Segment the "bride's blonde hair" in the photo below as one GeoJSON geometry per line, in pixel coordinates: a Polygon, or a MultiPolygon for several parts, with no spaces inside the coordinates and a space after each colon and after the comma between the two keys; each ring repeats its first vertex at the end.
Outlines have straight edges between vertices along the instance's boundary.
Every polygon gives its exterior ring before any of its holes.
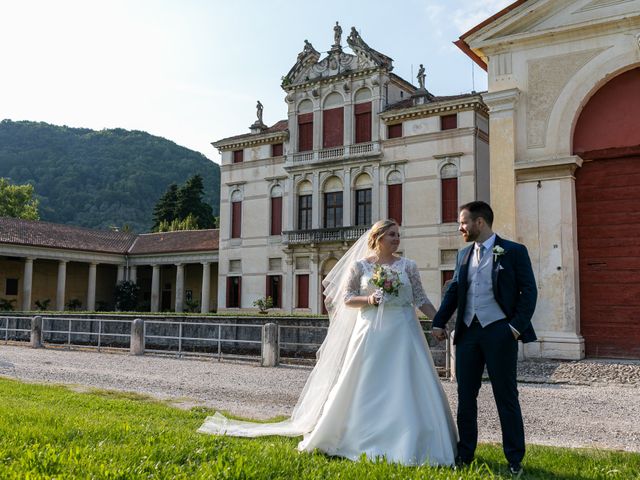
{"type": "Polygon", "coordinates": [[[398,224],[395,220],[391,219],[387,219],[385,220],[381,220],[375,223],[372,227],[368,237],[368,245],[369,249],[377,253],[378,253],[379,246],[378,244],[380,239],[394,226],[398,226],[398,224]]]}

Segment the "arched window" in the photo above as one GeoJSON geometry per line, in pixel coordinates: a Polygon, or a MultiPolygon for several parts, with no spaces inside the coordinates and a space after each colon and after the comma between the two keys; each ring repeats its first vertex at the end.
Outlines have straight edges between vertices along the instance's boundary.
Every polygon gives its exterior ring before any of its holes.
{"type": "Polygon", "coordinates": [[[371,225],[372,221],[372,178],[366,173],[362,173],[355,179],[355,218],[354,224],[358,226],[366,226],[371,225]]]}
{"type": "Polygon", "coordinates": [[[342,146],[344,142],[344,110],[343,105],[344,101],[342,96],[336,92],[332,92],[325,98],[323,106],[323,148],[342,146]]]}
{"type": "Polygon", "coordinates": [[[447,163],[440,169],[441,183],[441,207],[442,223],[446,223],[457,222],[458,218],[458,170],[456,165],[452,163],[447,163]]]}
{"type": "Polygon", "coordinates": [[[370,142],[372,137],[372,110],[371,93],[368,88],[361,88],[356,93],[354,97],[354,118],[355,144],[359,143],[370,142]]]}
{"type": "Polygon", "coordinates": [[[298,185],[297,192],[297,196],[298,200],[297,205],[298,208],[297,215],[298,220],[297,225],[298,230],[308,230],[312,228],[312,197],[313,189],[312,184],[308,181],[303,181],[298,185]]]}
{"type": "Polygon", "coordinates": [[[231,197],[231,238],[241,238],[242,211],[242,202],[243,198],[242,193],[238,188],[232,192],[231,197]]]}
{"type": "Polygon", "coordinates": [[[402,223],[402,209],[403,199],[402,180],[402,176],[400,172],[394,169],[387,177],[387,217],[395,220],[400,226],[402,223]]]}
{"type": "Polygon", "coordinates": [[[298,106],[297,114],[298,122],[298,151],[303,152],[313,150],[313,103],[308,99],[304,99],[298,106]]]}
{"type": "Polygon", "coordinates": [[[283,192],[282,188],[279,184],[272,187],[271,191],[270,200],[271,205],[270,206],[271,217],[270,228],[270,235],[281,235],[282,231],[282,202],[283,192]]]}
{"type": "Polygon", "coordinates": [[[324,228],[332,228],[341,227],[343,223],[343,185],[341,180],[337,176],[333,176],[328,178],[323,187],[324,213],[324,228]]]}

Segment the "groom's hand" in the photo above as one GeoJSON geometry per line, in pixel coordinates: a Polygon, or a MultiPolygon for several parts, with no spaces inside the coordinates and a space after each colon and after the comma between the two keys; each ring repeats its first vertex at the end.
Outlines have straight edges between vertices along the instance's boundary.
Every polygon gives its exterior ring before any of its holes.
{"type": "Polygon", "coordinates": [[[447,333],[445,329],[437,327],[433,327],[432,332],[432,334],[437,340],[441,341],[446,339],[447,337],[447,333]]]}

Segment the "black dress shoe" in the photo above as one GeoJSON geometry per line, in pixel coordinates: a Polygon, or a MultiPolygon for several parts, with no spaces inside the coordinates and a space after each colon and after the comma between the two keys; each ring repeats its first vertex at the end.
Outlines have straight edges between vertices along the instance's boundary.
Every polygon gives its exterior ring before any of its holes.
{"type": "Polygon", "coordinates": [[[460,468],[468,466],[473,462],[473,459],[468,459],[458,456],[455,459],[455,465],[460,468]]]}
{"type": "Polygon", "coordinates": [[[520,463],[513,463],[509,464],[509,470],[512,476],[512,478],[518,478],[522,475],[523,471],[523,469],[520,463]]]}

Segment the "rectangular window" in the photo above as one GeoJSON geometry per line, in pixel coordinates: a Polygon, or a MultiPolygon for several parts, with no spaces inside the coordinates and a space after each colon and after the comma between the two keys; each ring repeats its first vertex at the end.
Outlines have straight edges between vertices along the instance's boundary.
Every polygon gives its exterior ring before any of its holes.
{"type": "Polygon", "coordinates": [[[367,226],[371,224],[372,193],[372,189],[362,189],[360,190],[356,190],[356,199],[355,211],[356,209],[355,225],[362,226],[367,226]]]}
{"type": "Polygon", "coordinates": [[[366,103],[358,104],[354,105],[355,121],[355,143],[371,142],[371,133],[372,129],[371,116],[371,101],[366,103]]]}
{"type": "Polygon", "coordinates": [[[5,295],[9,295],[13,296],[18,295],[18,279],[12,278],[7,278],[6,281],[5,295]]]}
{"type": "Polygon", "coordinates": [[[270,235],[281,235],[282,231],[282,197],[271,197],[271,222],[270,235]]]}
{"type": "Polygon", "coordinates": [[[240,201],[230,203],[232,204],[231,226],[231,238],[241,238],[242,209],[242,202],[240,201]]]}
{"type": "Polygon", "coordinates": [[[397,138],[403,137],[402,136],[402,123],[398,123],[400,124],[389,125],[388,128],[388,136],[387,134],[388,139],[397,138]]]}
{"type": "Polygon", "coordinates": [[[282,293],[281,291],[282,279],[281,275],[268,275],[266,278],[266,297],[270,296],[273,301],[273,308],[282,308],[282,293]]]}
{"type": "Polygon", "coordinates": [[[334,228],[342,226],[343,206],[342,200],[343,198],[343,192],[332,192],[324,194],[324,228],[334,228]]]}
{"type": "Polygon", "coordinates": [[[441,272],[442,278],[442,287],[445,287],[449,281],[453,279],[454,274],[454,270],[444,270],[441,272]]]}
{"type": "Polygon", "coordinates": [[[241,308],[241,277],[237,276],[227,277],[227,308],[241,308]]]}
{"type": "Polygon", "coordinates": [[[441,196],[442,218],[442,222],[445,223],[457,222],[458,218],[458,178],[447,178],[441,180],[441,196]]]}
{"type": "Polygon", "coordinates": [[[309,308],[309,274],[301,274],[296,276],[297,284],[297,301],[296,308],[309,308]]]}
{"type": "Polygon", "coordinates": [[[298,198],[298,230],[308,230],[312,228],[312,195],[300,195],[298,198]]]}
{"type": "Polygon", "coordinates": [[[449,114],[451,115],[446,115],[440,116],[441,126],[441,130],[456,129],[457,127],[457,114],[449,114]]]}
{"type": "Polygon", "coordinates": [[[402,184],[396,184],[394,185],[388,185],[388,218],[393,219],[400,225],[402,224],[402,184]]]}
{"type": "Polygon", "coordinates": [[[274,143],[271,147],[271,156],[274,157],[281,157],[282,155],[282,144],[280,143],[274,143]]]}
{"type": "Polygon", "coordinates": [[[235,150],[237,151],[233,151],[233,163],[242,163],[243,161],[243,150],[235,150]]]}
{"type": "Polygon", "coordinates": [[[323,111],[323,148],[342,146],[344,142],[344,111],[342,106],[338,108],[328,109],[323,111]]]}
{"type": "Polygon", "coordinates": [[[313,113],[308,113],[306,114],[300,114],[298,117],[298,128],[299,132],[298,145],[298,151],[301,152],[309,151],[313,150],[313,113]]]}

